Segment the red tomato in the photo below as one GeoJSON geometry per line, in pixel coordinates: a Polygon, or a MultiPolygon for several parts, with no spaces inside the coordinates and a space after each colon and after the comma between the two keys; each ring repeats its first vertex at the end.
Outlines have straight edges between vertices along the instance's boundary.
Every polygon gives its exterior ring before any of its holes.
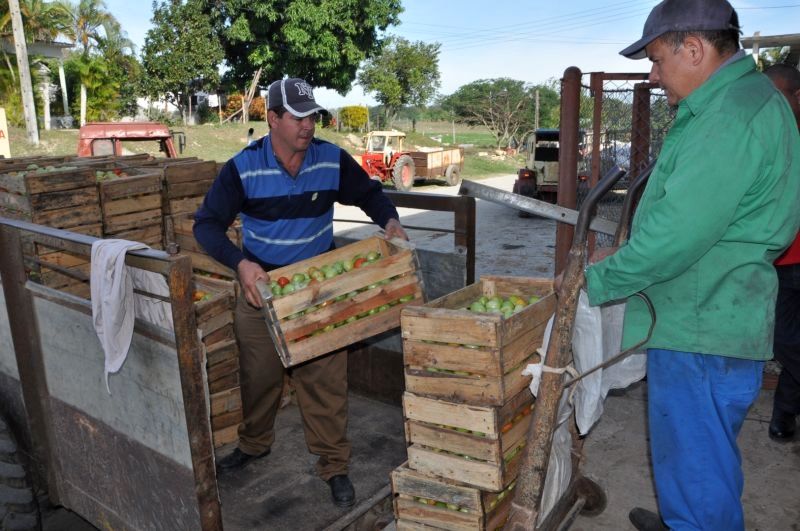
{"type": "Polygon", "coordinates": [[[363,264],[367,262],[367,261],[364,257],[356,259],[353,265],[353,268],[360,268],[363,264]]]}
{"type": "Polygon", "coordinates": [[[280,286],[283,287],[291,282],[290,281],[288,278],[281,276],[277,281],[280,286]]]}

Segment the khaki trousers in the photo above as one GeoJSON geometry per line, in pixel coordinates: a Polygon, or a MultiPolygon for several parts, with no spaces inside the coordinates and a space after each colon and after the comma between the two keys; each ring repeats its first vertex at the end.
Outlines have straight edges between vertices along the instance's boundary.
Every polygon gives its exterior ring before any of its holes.
{"type": "MultiPolygon", "coordinates": [[[[317,472],[324,481],[337,474],[347,474],[351,445],[347,438],[347,351],[342,350],[289,369],[303,421],[305,438],[309,451],[319,457],[316,467],[317,472]]],[[[240,295],[237,302],[234,322],[240,357],[240,380],[243,410],[243,421],[238,430],[240,451],[256,456],[270,448],[275,439],[274,424],[281,397],[285,372],[261,312],[247,303],[244,296],[240,295]]]]}

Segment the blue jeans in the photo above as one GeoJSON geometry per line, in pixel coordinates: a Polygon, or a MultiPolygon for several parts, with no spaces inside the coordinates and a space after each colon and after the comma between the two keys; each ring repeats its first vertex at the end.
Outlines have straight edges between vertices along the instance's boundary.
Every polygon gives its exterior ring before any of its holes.
{"type": "Polygon", "coordinates": [[[761,385],[763,362],[710,355],[655,349],[649,349],[648,355],[647,379],[648,383],[648,416],[651,454],[660,514],[669,528],[674,530],[739,531],[744,529],[742,504],[743,477],[740,455],[736,440],[748,410],[758,395],[761,385]]]}

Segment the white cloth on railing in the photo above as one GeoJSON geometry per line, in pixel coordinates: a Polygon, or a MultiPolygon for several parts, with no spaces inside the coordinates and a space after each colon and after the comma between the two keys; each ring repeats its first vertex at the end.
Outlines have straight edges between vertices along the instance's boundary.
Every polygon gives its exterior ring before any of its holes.
{"type": "Polygon", "coordinates": [[[155,324],[173,330],[172,319],[169,304],[148,297],[134,296],[134,286],[143,291],[169,296],[169,290],[164,278],[159,274],[127,267],[124,262],[127,251],[149,249],[147,245],[137,242],[119,239],[100,239],[93,242],[91,256],[91,275],[90,280],[93,324],[105,354],[104,377],[107,389],[110,395],[108,375],[119,371],[124,363],[130,348],[136,316],[143,318],[155,324]]]}

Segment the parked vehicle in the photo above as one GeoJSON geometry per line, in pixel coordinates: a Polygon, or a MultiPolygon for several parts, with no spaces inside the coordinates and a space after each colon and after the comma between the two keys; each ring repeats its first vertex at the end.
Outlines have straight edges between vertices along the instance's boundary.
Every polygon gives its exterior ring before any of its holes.
{"type": "Polygon", "coordinates": [[[150,142],[158,145],[158,152],[169,158],[177,158],[179,153],[183,152],[186,140],[183,132],[170,130],[166,125],[154,122],[137,122],[119,123],[98,122],[87,124],[81,127],[79,133],[78,156],[82,157],[114,155],[119,156],[124,155],[123,149],[130,143],[150,142]],[[175,146],[176,140],[178,144],[177,151],[175,146]]]}
{"type": "Polygon", "coordinates": [[[513,187],[513,192],[524,196],[556,203],[559,175],[559,129],[538,129],[529,135],[524,143],[527,155],[526,166],[518,171],[518,178],[513,187]]]}
{"type": "Polygon", "coordinates": [[[405,152],[403,145],[405,133],[394,131],[372,131],[365,138],[365,152],[353,156],[370,176],[383,182],[391,182],[399,191],[410,191],[416,179],[444,179],[451,187],[460,183],[464,157],[462,148],[434,149],[430,151],[405,152]]]}

